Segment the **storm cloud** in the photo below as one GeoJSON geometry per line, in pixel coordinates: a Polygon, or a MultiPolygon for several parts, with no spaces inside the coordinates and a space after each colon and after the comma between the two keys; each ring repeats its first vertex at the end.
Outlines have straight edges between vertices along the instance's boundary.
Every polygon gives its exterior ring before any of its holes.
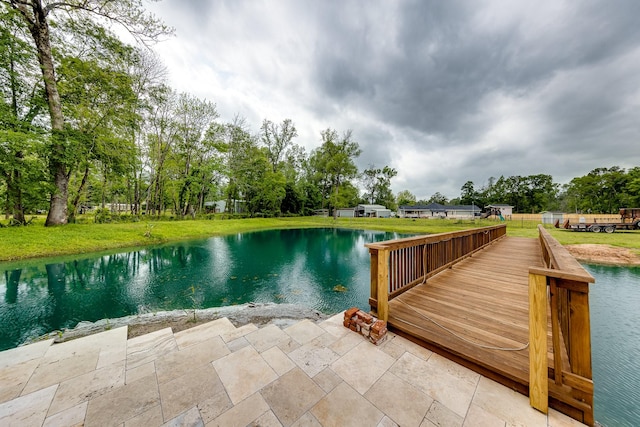
{"type": "Polygon", "coordinates": [[[480,188],[490,177],[546,173],[562,184],[597,167],[619,166],[625,168],[640,166],[640,24],[640,2],[615,0],[607,2],[419,1],[197,1],[166,0],[152,5],[152,12],[177,29],[175,37],[154,47],[169,67],[172,87],[214,101],[223,119],[230,120],[239,113],[257,130],[264,118],[277,122],[290,117],[300,132],[296,142],[310,151],[321,144],[320,131],[329,127],[342,132],[350,128],[363,151],[357,162],[360,168],[389,165],[399,170],[391,185],[395,192],[406,189],[423,199],[439,191],[450,198],[459,196],[461,186],[470,179],[480,188]]]}

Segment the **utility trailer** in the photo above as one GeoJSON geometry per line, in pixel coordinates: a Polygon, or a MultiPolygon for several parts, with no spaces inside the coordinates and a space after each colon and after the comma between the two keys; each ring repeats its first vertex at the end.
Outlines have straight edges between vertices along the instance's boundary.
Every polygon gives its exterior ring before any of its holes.
{"type": "MultiPolygon", "coordinates": [[[[595,222],[591,223],[581,222],[577,224],[571,224],[568,219],[563,223],[562,227],[566,229],[576,231],[613,233],[617,230],[636,230],[640,229],[640,208],[621,208],[620,210],[621,222],[611,222],[603,223],[595,222]]],[[[555,225],[556,229],[560,227],[559,221],[556,221],[555,225]]]]}

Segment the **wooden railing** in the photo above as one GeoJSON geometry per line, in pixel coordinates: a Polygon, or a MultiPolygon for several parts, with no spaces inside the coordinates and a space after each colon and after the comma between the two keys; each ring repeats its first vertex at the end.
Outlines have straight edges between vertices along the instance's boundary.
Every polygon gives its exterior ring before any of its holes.
{"type": "Polygon", "coordinates": [[[594,278],[539,224],[539,239],[546,268],[529,268],[529,329],[530,385],[529,389],[531,406],[547,414],[550,397],[575,408],[574,418],[593,426],[593,394],[589,300],[588,301],[589,283],[595,283],[594,278]],[[549,356],[547,347],[548,339],[549,311],[551,320],[553,367],[548,367],[549,356]]]}
{"type": "Polygon", "coordinates": [[[371,297],[369,301],[372,310],[376,312],[378,317],[383,320],[388,320],[388,301],[416,285],[423,283],[430,277],[447,268],[501,237],[506,236],[506,224],[460,231],[430,235],[373,243],[365,245],[369,249],[371,266],[371,297]]]}

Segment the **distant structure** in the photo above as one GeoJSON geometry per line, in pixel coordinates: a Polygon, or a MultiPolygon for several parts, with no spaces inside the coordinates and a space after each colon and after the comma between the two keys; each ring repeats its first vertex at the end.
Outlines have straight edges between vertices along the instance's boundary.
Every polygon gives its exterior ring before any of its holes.
{"type": "Polygon", "coordinates": [[[382,205],[368,204],[359,204],[355,209],[355,215],[358,217],[367,217],[386,218],[390,218],[391,214],[391,210],[382,205]]]}
{"type": "Polygon", "coordinates": [[[398,211],[398,216],[401,218],[430,218],[434,219],[438,218],[445,219],[472,219],[481,215],[481,208],[475,205],[444,205],[437,203],[431,203],[427,205],[401,205],[398,211]]]}
{"type": "Polygon", "coordinates": [[[502,215],[503,219],[512,219],[513,210],[513,206],[506,204],[493,204],[485,206],[485,212],[490,214],[486,216],[488,217],[493,215],[498,216],[502,215]]]}

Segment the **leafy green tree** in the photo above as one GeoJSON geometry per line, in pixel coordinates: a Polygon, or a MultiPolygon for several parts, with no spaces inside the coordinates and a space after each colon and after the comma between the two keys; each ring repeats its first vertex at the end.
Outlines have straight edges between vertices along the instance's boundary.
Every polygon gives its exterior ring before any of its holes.
{"type": "Polygon", "coordinates": [[[23,23],[30,33],[36,49],[36,56],[40,66],[49,112],[51,136],[48,149],[49,167],[55,189],[52,193],[49,212],[45,225],[58,225],[67,223],[68,186],[70,177],[69,168],[68,142],[65,126],[65,118],[57,78],[57,67],[52,53],[53,41],[61,44],[60,48],[63,49],[66,40],[64,35],[55,39],[52,35],[52,29],[65,28],[65,25],[51,26],[54,17],[62,21],[77,22],[89,21],[96,19],[102,22],[119,24],[125,28],[135,37],[142,41],[151,41],[172,31],[143,10],[142,0],[123,0],[119,1],[103,0],[88,1],[84,0],[69,0],[62,2],[48,2],[44,0],[0,0],[2,4],[18,11],[23,23]]]}
{"type": "Polygon", "coordinates": [[[624,206],[619,207],[636,207],[640,206],[640,167],[634,167],[627,172],[628,180],[625,189],[626,196],[623,202],[624,206]]]}
{"type": "Polygon", "coordinates": [[[396,197],[396,201],[398,206],[409,205],[415,205],[416,203],[416,198],[414,194],[413,194],[408,190],[403,190],[398,193],[396,197]]]}
{"type": "Polygon", "coordinates": [[[382,168],[376,168],[373,164],[362,173],[362,182],[365,188],[365,198],[370,203],[383,205],[391,209],[396,209],[395,197],[393,195],[391,188],[391,179],[397,175],[397,171],[389,166],[385,166],[382,168]]]}
{"type": "Polygon", "coordinates": [[[179,95],[175,107],[174,116],[176,131],[174,135],[175,141],[172,146],[171,157],[173,168],[172,186],[175,190],[173,194],[173,205],[178,216],[183,217],[189,213],[193,215],[202,208],[204,201],[204,195],[208,190],[208,186],[211,182],[211,172],[215,173],[215,168],[209,168],[216,157],[217,129],[215,121],[218,117],[217,110],[215,104],[184,93],[179,95]]]}
{"type": "Polygon", "coordinates": [[[478,196],[475,190],[474,183],[471,181],[467,181],[461,188],[460,204],[465,205],[471,205],[478,202],[478,196]]]}
{"type": "Polygon", "coordinates": [[[629,198],[627,194],[627,190],[630,182],[628,174],[624,170],[616,166],[609,168],[597,168],[591,171],[587,175],[572,179],[566,189],[566,196],[568,200],[568,205],[570,209],[574,209],[579,212],[594,213],[617,213],[629,198]]]}
{"type": "Polygon", "coordinates": [[[431,203],[436,203],[444,205],[446,205],[448,202],[447,198],[439,192],[435,192],[430,198],[428,202],[431,203]]]}
{"type": "Polygon", "coordinates": [[[38,202],[43,194],[47,194],[49,190],[43,185],[41,149],[45,141],[41,128],[34,123],[41,121],[41,116],[45,109],[42,87],[38,78],[39,69],[33,55],[35,51],[27,41],[18,14],[0,3],[0,77],[0,183],[4,181],[5,216],[13,215],[13,222],[17,224],[25,224],[25,211],[40,209],[38,202]]]}
{"type": "Polygon", "coordinates": [[[340,138],[336,130],[331,129],[327,129],[321,132],[322,145],[312,153],[310,160],[311,165],[315,173],[315,180],[321,186],[323,199],[328,201],[329,207],[333,209],[334,213],[334,217],[337,217],[337,209],[345,202],[340,193],[341,188],[357,177],[358,171],[355,160],[361,153],[358,143],[353,140],[352,131],[346,131],[340,138]]]}
{"type": "Polygon", "coordinates": [[[280,126],[266,119],[262,122],[260,139],[267,150],[267,156],[274,173],[278,171],[281,162],[286,158],[287,152],[293,145],[292,139],[298,136],[296,128],[291,119],[285,119],[280,126]]]}

